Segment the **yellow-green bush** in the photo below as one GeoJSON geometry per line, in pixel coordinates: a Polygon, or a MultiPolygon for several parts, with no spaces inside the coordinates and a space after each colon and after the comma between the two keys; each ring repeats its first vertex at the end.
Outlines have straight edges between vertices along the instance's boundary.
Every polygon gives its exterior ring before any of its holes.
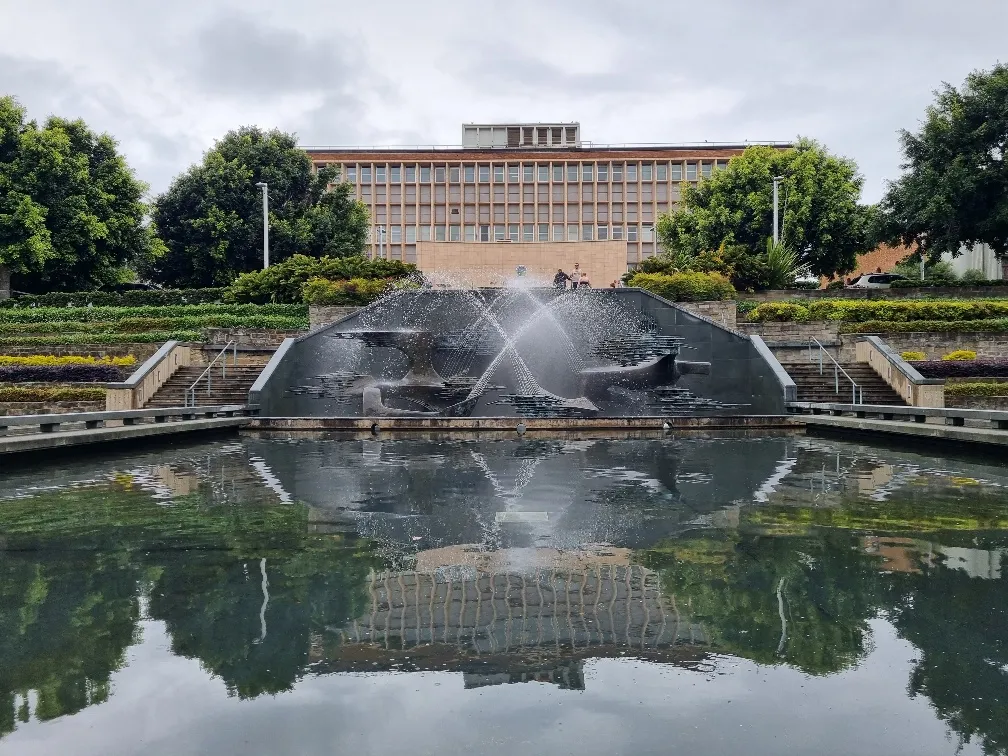
{"type": "Polygon", "coordinates": [[[0,401],[7,402],[35,402],[58,401],[95,401],[104,399],[106,392],[103,388],[58,387],[38,387],[0,386],[0,401]]]}
{"type": "Polygon", "coordinates": [[[628,279],[628,286],[642,288],[670,301],[707,301],[731,299],[735,294],[735,289],[726,277],[718,273],[682,272],[669,274],[657,273],[636,273],[628,279]]]}
{"type": "Polygon", "coordinates": [[[115,357],[71,356],[43,355],[17,356],[0,355],[0,367],[60,367],[70,365],[101,366],[127,367],[134,366],[137,360],[134,356],[115,357]]]}
{"type": "Polygon", "coordinates": [[[365,305],[378,299],[395,285],[395,279],[352,278],[347,280],[330,280],[322,278],[313,278],[303,285],[302,295],[305,302],[312,305],[346,306],[365,305]]]}
{"type": "Polygon", "coordinates": [[[916,351],[905,351],[901,353],[902,359],[908,361],[921,361],[926,359],[926,355],[924,352],[916,351]]]}
{"type": "Polygon", "coordinates": [[[760,304],[748,314],[751,321],[778,320],[828,320],[852,323],[874,321],[900,322],[921,321],[958,321],[1007,318],[1008,314],[1008,299],[980,299],[960,300],[940,299],[918,300],[868,300],[822,299],[802,303],[778,302],[760,304]]]}
{"type": "Polygon", "coordinates": [[[947,361],[959,361],[972,360],[976,359],[976,352],[971,350],[955,350],[941,357],[942,360],[947,361]]]}
{"type": "Polygon", "coordinates": [[[1008,382],[980,381],[965,381],[963,382],[947,382],[944,388],[945,396],[974,397],[999,397],[1008,396],[1008,382]]]}

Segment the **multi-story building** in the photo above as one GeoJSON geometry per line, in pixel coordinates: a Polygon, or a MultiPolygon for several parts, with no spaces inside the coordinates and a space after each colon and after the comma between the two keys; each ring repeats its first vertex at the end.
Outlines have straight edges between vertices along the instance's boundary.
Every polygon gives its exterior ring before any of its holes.
{"type": "Polygon", "coordinates": [[[371,215],[370,254],[416,262],[418,242],[552,242],[614,240],[626,244],[626,264],[631,268],[656,252],[654,227],[658,217],[678,203],[683,182],[695,184],[722,167],[748,145],[742,144],[639,145],[598,145],[582,141],[579,123],[537,124],[464,124],[462,147],[362,148],[305,148],[316,167],[336,163],[344,180],[354,184],[358,197],[368,206],[371,215]]]}

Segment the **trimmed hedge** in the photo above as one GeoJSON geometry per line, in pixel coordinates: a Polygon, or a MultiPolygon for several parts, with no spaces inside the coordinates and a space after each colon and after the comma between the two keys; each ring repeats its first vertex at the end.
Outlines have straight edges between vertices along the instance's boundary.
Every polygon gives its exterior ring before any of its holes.
{"type": "Polygon", "coordinates": [[[203,336],[201,331],[150,331],[142,333],[79,333],[15,336],[0,336],[0,348],[7,346],[19,346],[44,347],[67,345],[94,345],[140,343],[161,343],[171,340],[186,342],[199,342],[203,336]]]}
{"type": "Polygon", "coordinates": [[[966,280],[930,279],[925,278],[924,281],[916,280],[911,280],[903,281],[899,280],[892,282],[892,288],[921,288],[944,287],[959,287],[963,288],[982,287],[988,286],[993,287],[999,287],[1008,285],[1008,280],[994,279],[984,279],[972,281],[966,280]]]}
{"type": "Polygon", "coordinates": [[[123,369],[107,365],[64,365],[62,366],[0,366],[0,382],[16,383],[31,382],[59,382],[72,383],[121,381],[127,372],[123,369]]]}
{"type": "Polygon", "coordinates": [[[986,359],[982,358],[966,361],[927,360],[914,362],[913,366],[924,376],[930,378],[962,378],[985,377],[1008,377],[1008,359],[986,359]]]}
{"type": "Polygon", "coordinates": [[[968,397],[1008,397],[1008,382],[987,382],[978,381],[974,382],[946,383],[944,390],[945,396],[968,397]]]}
{"type": "Polygon", "coordinates": [[[28,324],[20,323],[0,323],[0,336],[23,334],[41,335],[53,333],[114,333],[174,330],[195,330],[208,327],[231,328],[258,328],[282,330],[300,330],[308,327],[307,318],[269,315],[257,316],[208,315],[171,318],[129,318],[116,321],[54,321],[28,324]]]}
{"type": "Polygon", "coordinates": [[[200,304],[221,302],[225,288],[205,288],[204,289],[131,291],[121,292],[92,291],[78,292],[59,292],[40,295],[25,295],[0,302],[0,309],[14,309],[40,307],[63,307],[92,305],[97,306],[159,306],[189,304],[200,304]]]}
{"type": "Polygon", "coordinates": [[[760,304],[747,313],[752,322],[774,321],[787,322],[792,321],[827,320],[857,323],[876,321],[902,322],[907,321],[934,321],[943,320],[958,321],[1008,318],[1008,299],[985,299],[963,300],[938,299],[924,300],[860,300],[822,299],[800,303],[792,302],[769,302],[760,304]]]}
{"type": "Polygon", "coordinates": [[[719,273],[682,272],[669,274],[655,273],[636,273],[628,279],[628,286],[642,288],[670,301],[680,302],[724,300],[733,298],[736,292],[730,281],[719,273]]]}
{"type": "Polygon", "coordinates": [[[906,361],[922,361],[926,359],[926,355],[924,352],[916,351],[905,351],[901,353],[901,358],[906,361]]]}
{"type": "Polygon", "coordinates": [[[52,367],[70,365],[133,367],[138,360],[133,356],[96,358],[92,356],[68,356],[46,355],[14,356],[0,355],[0,366],[48,366],[52,367]]]}
{"type": "Polygon", "coordinates": [[[94,322],[111,322],[129,319],[207,317],[214,316],[240,318],[256,316],[282,316],[307,318],[307,306],[300,304],[203,304],[193,305],[128,307],[87,307],[61,308],[53,307],[25,309],[0,309],[0,323],[94,322]]]}
{"type": "MultiPolygon", "coordinates": [[[[408,277],[417,273],[417,266],[396,260],[368,259],[362,256],[343,258],[314,258],[303,255],[295,255],[267,269],[243,274],[232,283],[224,295],[225,301],[241,303],[298,303],[303,301],[303,291],[305,284],[314,279],[320,278],[332,281],[347,281],[353,279],[384,279],[408,277]]],[[[349,302],[346,304],[366,304],[366,302],[349,302]]]]}
{"type": "Polygon", "coordinates": [[[891,321],[869,321],[857,323],[843,323],[840,328],[841,333],[884,333],[931,332],[1008,332],[1008,318],[1002,319],[974,320],[949,320],[891,321]]]}
{"type": "Polygon", "coordinates": [[[0,402],[36,402],[59,401],[95,401],[104,399],[106,394],[105,389],[99,388],[64,387],[32,387],[0,386],[0,402]]]}
{"type": "Polygon", "coordinates": [[[330,306],[351,305],[365,305],[379,298],[393,287],[396,279],[370,279],[358,278],[336,281],[320,278],[313,278],[304,285],[302,294],[304,301],[311,305],[330,306]]]}

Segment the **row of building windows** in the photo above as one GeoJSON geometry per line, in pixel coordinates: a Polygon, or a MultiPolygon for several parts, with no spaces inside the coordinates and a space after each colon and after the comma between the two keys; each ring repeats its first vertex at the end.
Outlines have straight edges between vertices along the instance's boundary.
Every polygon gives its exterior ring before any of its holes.
{"type": "Polygon", "coordinates": [[[625,240],[629,242],[644,241],[654,241],[654,227],[649,225],[639,225],[551,224],[499,224],[495,225],[465,225],[403,226],[375,227],[372,234],[372,242],[376,247],[383,244],[414,243],[418,241],[465,241],[474,242],[507,241],[514,242],[587,241],[625,240]]]}
{"type": "Polygon", "coordinates": [[[420,204],[441,203],[497,203],[556,204],[585,201],[613,202],[660,201],[679,198],[681,193],[679,184],[670,185],[666,184],[635,184],[609,184],[502,185],[437,185],[377,186],[363,185],[358,188],[358,197],[369,204],[401,203],[414,204],[419,200],[420,204]]]}
{"type": "Polygon", "coordinates": [[[531,205],[490,205],[455,207],[450,209],[443,205],[421,205],[418,210],[413,204],[405,207],[379,205],[373,208],[372,215],[377,224],[392,223],[469,223],[534,222],[593,221],[651,221],[669,210],[668,203],[631,204],[572,204],[540,205],[536,208],[531,205]]]}
{"type": "MultiPolygon", "coordinates": [[[[713,170],[726,169],[728,160],[704,162],[666,163],[611,163],[578,162],[508,164],[430,165],[379,165],[349,164],[344,167],[343,176],[347,182],[365,184],[386,184],[426,184],[467,183],[494,183],[552,183],[610,182],[694,181],[699,177],[709,177],[713,170]]],[[[317,168],[325,167],[327,163],[318,163],[317,168]]]]}

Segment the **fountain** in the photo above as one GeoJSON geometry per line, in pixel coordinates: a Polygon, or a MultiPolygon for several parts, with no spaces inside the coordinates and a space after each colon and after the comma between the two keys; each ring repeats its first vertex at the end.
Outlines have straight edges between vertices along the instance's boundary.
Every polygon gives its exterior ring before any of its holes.
{"type": "Polygon", "coordinates": [[[777,414],[783,412],[783,394],[772,367],[748,338],[638,289],[564,290],[532,286],[523,277],[512,286],[482,290],[463,286],[399,290],[343,320],[283,345],[249,397],[260,404],[264,415],[311,417],[491,417],[570,418],[691,414],[777,414]]]}

